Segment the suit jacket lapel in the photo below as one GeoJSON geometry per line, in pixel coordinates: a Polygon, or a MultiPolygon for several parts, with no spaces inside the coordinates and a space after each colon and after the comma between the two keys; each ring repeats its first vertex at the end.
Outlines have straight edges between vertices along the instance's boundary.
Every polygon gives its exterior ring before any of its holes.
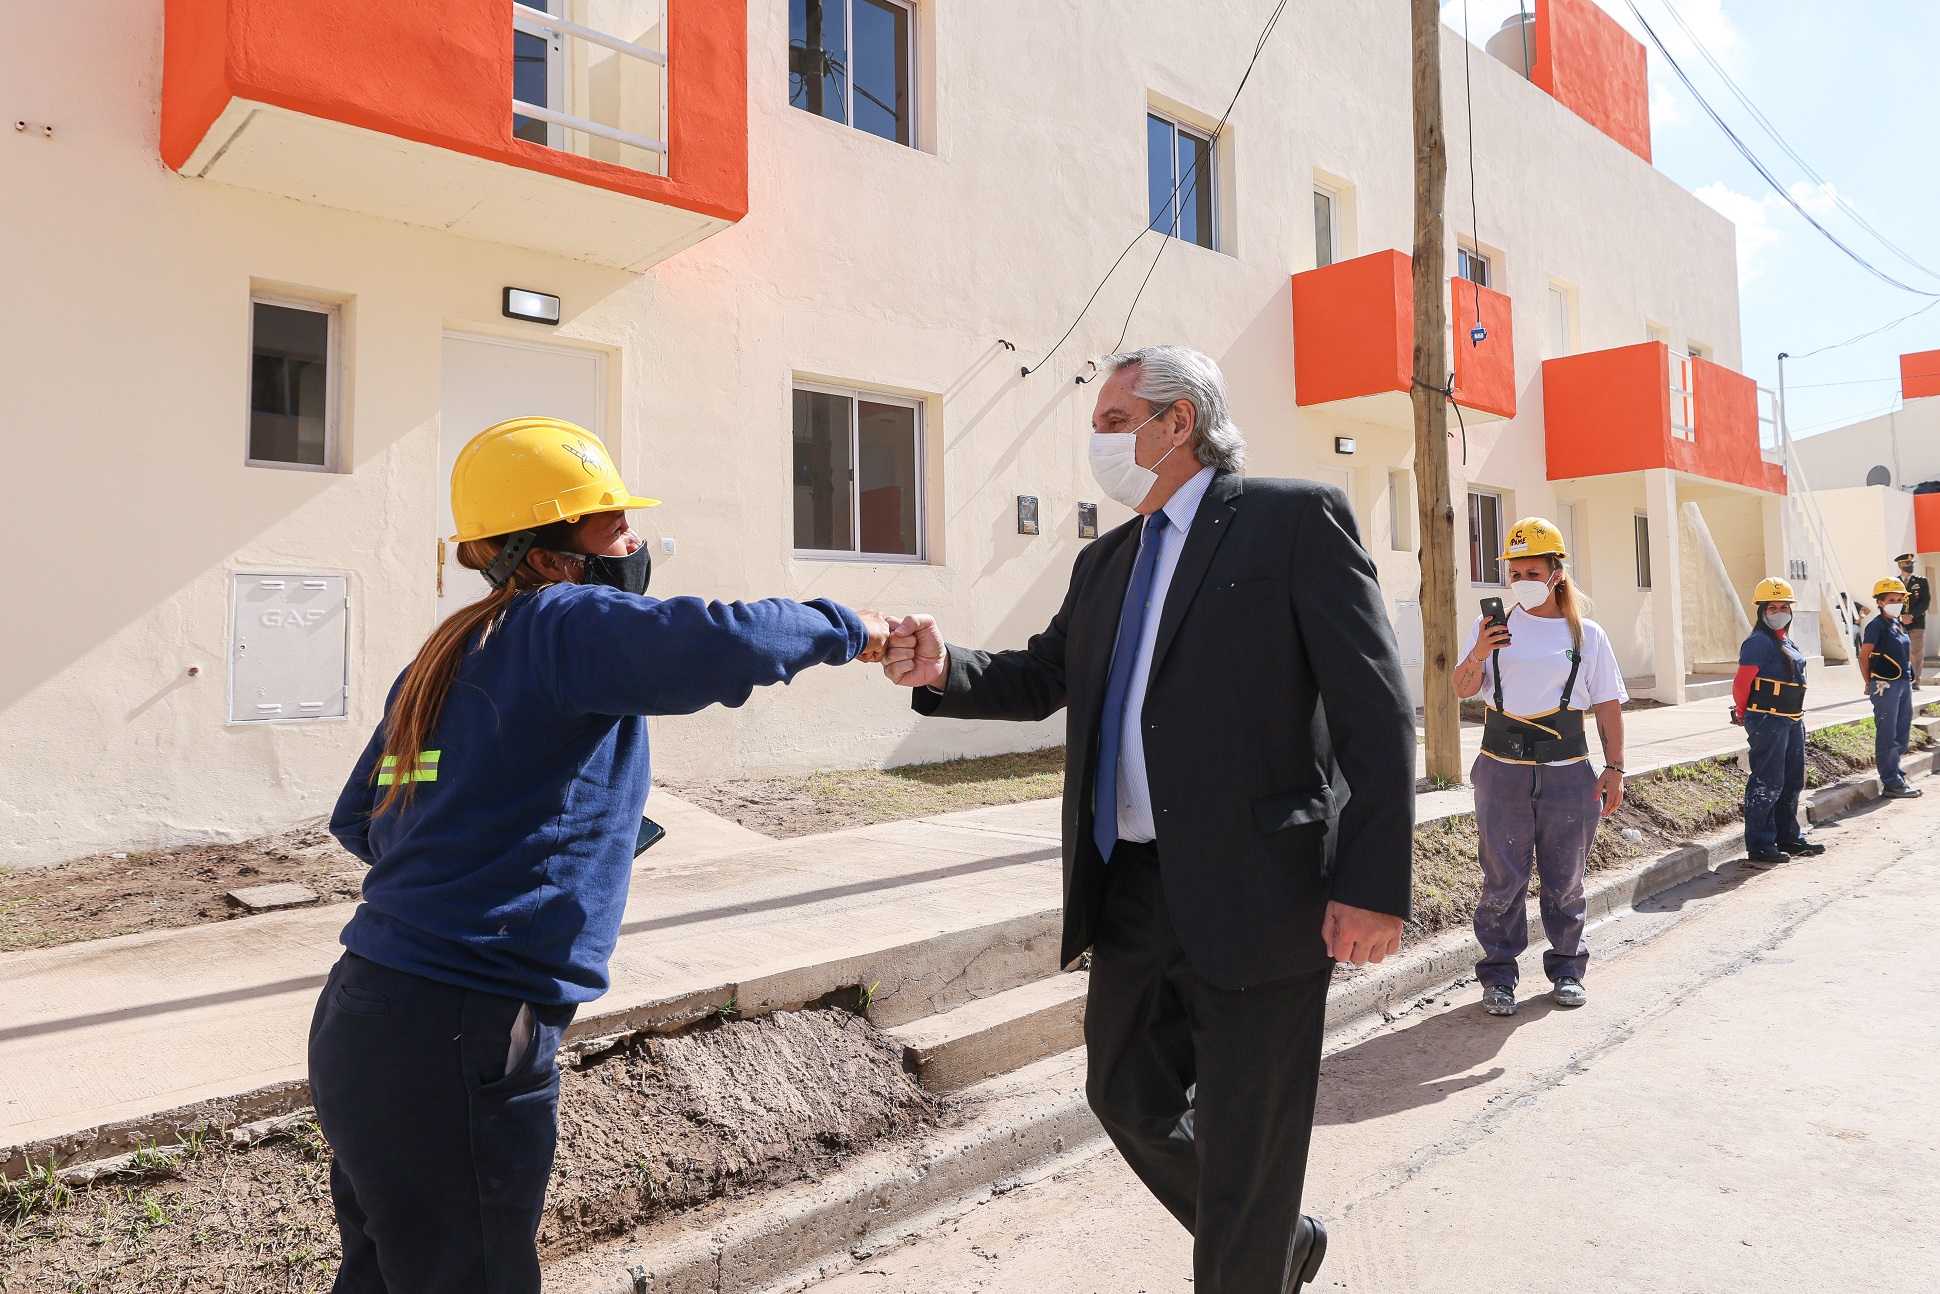
{"type": "MultiPolygon", "coordinates": [[[[1091,735],[1095,729],[1095,707],[1101,702],[1107,683],[1120,617],[1141,538],[1143,518],[1139,517],[1125,527],[1117,547],[1099,566],[1078,612],[1087,628],[1087,650],[1084,658],[1074,663],[1073,677],[1067,683],[1067,700],[1084,702],[1084,713],[1073,707],[1071,732],[1091,735]]],[[[1110,542],[1111,534],[1095,542],[1110,542]]]]}
{"type": "Polygon", "coordinates": [[[1155,678],[1171,643],[1210,566],[1216,550],[1231,526],[1237,500],[1244,490],[1244,478],[1224,471],[1216,473],[1199,505],[1166,593],[1148,678],[1155,678]]]}

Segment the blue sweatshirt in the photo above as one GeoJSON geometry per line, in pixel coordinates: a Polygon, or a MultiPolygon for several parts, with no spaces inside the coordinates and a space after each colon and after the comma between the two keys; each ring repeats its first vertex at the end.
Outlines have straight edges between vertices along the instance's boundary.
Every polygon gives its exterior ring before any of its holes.
{"type": "Polygon", "coordinates": [[[855,613],[828,600],[707,603],[694,598],[652,599],[601,586],[556,584],[516,600],[484,647],[467,652],[426,749],[410,806],[372,818],[386,733],[382,723],[352,770],[329,825],[343,846],[370,865],[361,902],[340,937],[345,947],[369,960],[440,982],[547,1005],[587,1002],[605,993],[650,776],[646,715],[688,714],[714,704],[740,706],[755,686],[788,681],[808,665],[849,662],[867,642],[855,613]]]}

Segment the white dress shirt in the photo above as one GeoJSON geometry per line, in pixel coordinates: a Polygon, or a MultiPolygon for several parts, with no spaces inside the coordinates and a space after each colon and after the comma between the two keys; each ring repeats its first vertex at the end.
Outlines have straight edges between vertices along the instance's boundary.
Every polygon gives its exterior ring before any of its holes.
{"type": "Polygon", "coordinates": [[[1142,736],[1142,710],[1158,631],[1168,590],[1197,510],[1215,473],[1209,465],[1187,480],[1162,507],[1169,524],[1159,535],[1160,548],[1149,601],[1128,686],[1122,727],[1117,790],[1117,833],[1121,840],[1150,843],[1156,836],[1142,736]]]}

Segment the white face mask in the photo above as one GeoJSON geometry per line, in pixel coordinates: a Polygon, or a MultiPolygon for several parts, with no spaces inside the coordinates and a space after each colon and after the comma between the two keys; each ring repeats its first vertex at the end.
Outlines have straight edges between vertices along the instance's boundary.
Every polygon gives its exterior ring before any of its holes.
{"type": "Polygon", "coordinates": [[[1793,617],[1791,612],[1783,611],[1772,611],[1765,614],[1764,621],[1767,626],[1775,631],[1783,630],[1789,626],[1793,617]]]}
{"type": "Polygon", "coordinates": [[[1089,449],[1090,467],[1095,480],[1108,497],[1135,510],[1142,504],[1159,478],[1155,469],[1179,446],[1169,448],[1152,469],[1143,467],[1136,462],[1136,432],[1161,414],[1154,414],[1129,432],[1091,433],[1089,449]]]}
{"type": "Polygon", "coordinates": [[[1546,581],[1522,580],[1512,582],[1510,586],[1512,594],[1519,605],[1526,611],[1532,612],[1544,605],[1550,599],[1551,585],[1546,581]]]}

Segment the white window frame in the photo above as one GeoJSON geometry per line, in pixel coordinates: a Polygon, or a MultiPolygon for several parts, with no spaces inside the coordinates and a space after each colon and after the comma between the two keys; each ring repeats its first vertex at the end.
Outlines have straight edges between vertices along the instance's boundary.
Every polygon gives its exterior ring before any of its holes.
{"type": "Polygon", "coordinates": [[[1493,289],[1494,269],[1493,258],[1487,253],[1465,243],[1458,242],[1456,276],[1477,284],[1481,287],[1493,289]],[[1478,280],[1464,271],[1465,257],[1468,263],[1479,264],[1482,268],[1484,276],[1478,280]]]}
{"type": "Polygon", "coordinates": [[[1654,554],[1651,550],[1648,513],[1633,512],[1633,568],[1639,591],[1651,591],[1654,586],[1654,554]]]}
{"type": "MultiPolygon", "coordinates": [[[[906,51],[909,84],[907,90],[909,108],[908,141],[905,145],[857,127],[854,112],[855,86],[852,65],[844,79],[845,94],[844,119],[838,122],[800,108],[796,109],[831,125],[856,131],[894,146],[919,148],[921,125],[919,110],[921,102],[919,81],[921,44],[918,26],[921,15],[917,5],[909,0],[877,0],[877,2],[901,9],[907,13],[908,47],[906,51]]],[[[854,24],[853,19],[855,0],[839,0],[844,8],[844,30],[849,44],[851,65],[853,61],[854,24]]]]}
{"type": "Polygon", "coordinates": [[[1668,326],[1652,320],[1647,317],[1645,321],[1646,341],[1661,342],[1668,346],[1670,339],[1670,330],[1668,326]]]}
{"type": "MultiPolygon", "coordinates": [[[[1343,237],[1342,224],[1344,204],[1341,191],[1334,186],[1316,181],[1313,186],[1314,195],[1327,201],[1330,217],[1329,224],[1330,258],[1327,264],[1338,264],[1343,258],[1343,237]]],[[[1319,241],[1316,230],[1315,247],[1317,253],[1319,241]]]]}
{"type": "Polygon", "coordinates": [[[1544,340],[1545,358],[1560,358],[1576,353],[1575,336],[1576,303],[1574,286],[1553,278],[1548,281],[1545,303],[1547,316],[1545,321],[1544,340]],[[1556,336],[1557,311],[1560,306],[1561,337],[1556,336]]]}
{"type": "Polygon", "coordinates": [[[1686,352],[1690,357],[1714,362],[1715,348],[1687,337],[1686,344],[1686,352]]]}
{"type": "MultiPolygon", "coordinates": [[[[1187,123],[1174,114],[1148,102],[1145,117],[1156,117],[1170,125],[1174,132],[1171,154],[1175,176],[1178,168],[1177,135],[1182,132],[1208,143],[1208,160],[1211,170],[1209,181],[1211,241],[1201,249],[1221,253],[1223,220],[1220,186],[1223,148],[1211,131],[1187,123]]],[[[1179,179],[1174,179],[1173,228],[1159,231],[1189,247],[1202,245],[1185,239],[1177,232],[1182,208],[1177,199],[1183,195],[1179,190],[1179,179]]],[[[1158,231],[1158,226],[1149,224],[1149,172],[1147,179],[1148,209],[1148,227],[1158,231]]],[[[1146,157],[1148,172],[1150,163],[1148,148],[1146,157]]]]}
{"type": "MultiPolygon", "coordinates": [[[[1471,587],[1502,588],[1508,584],[1504,576],[1504,564],[1500,557],[1502,540],[1507,527],[1505,506],[1507,494],[1500,491],[1471,486],[1466,490],[1470,527],[1479,529],[1475,501],[1478,496],[1494,498],[1496,532],[1493,537],[1482,536],[1484,553],[1494,553],[1499,576],[1494,582],[1479,578],[1481,571],[1471,570],[1471,587]]],[[[1481,563],[1485,565],[1489,558],[1485,555],[1481,563]]]]}
{"type": "MultiPolygon", "coordinates": [[[[547,43],[546,78],[547,98],[544,107],[563,114],[567,112],[566,91],[570,70],[568,66],[564,32],[542,27],[530,20],[515,14],[512,21],[515,32],[544,39],[547,43]]],[[[546,147],[563,150],[566,145],[565,128],[557,123],[544,122],[546,147]]],[[[531,7],[546,12],[554,17],[568,17],[564,12],[552,13],[550,0],[522,0],[531,7]]]]}
{"type": "Polygon", "coordinates": [[[1388,470],[1390,540],[1390,550],[1398,552],[1413,552],[1416,547],[1413,538],[1416,504],[1411,471],[1405,468],[1388,470]]]}
{"type": "Polygon", "coordinates": [[[248,371],[243,386],[243,444],[245,466],[283,470],[336,473],[340,470],[342,388],[345,365],[343,342],[343,303],[268,291],[253,290],[249,297],[248,371]],[[251,456],[255,341],[255,308],[258,303],[324,314],[328,320],[326,341],[325,436],[324,461],[321,465],[258,459],[251,456]]]}
{"type": "MultiPolygon", "coordinates": [[[[859,406],[862,401],[910,408],[915,411],[913,471],[916,496],[915,523],[918,552],[914,555],[873,553],[855,550],[792,549],[794,559],[805,560],[877,564],[928,565],[927,469],[926,402],[922,399],[864,387],[854,387],[795,378],[790,384],[791,460],[792,465],[792,396],[795,391],[807,391],[850,399],[849,448],[851,471],[849,494],[851,533],[859,547],[861,540],[859,471],[859,406]]],[[[791,465],[791,510],[789,522],[792,535],[792,469],[791,465]]]]}

